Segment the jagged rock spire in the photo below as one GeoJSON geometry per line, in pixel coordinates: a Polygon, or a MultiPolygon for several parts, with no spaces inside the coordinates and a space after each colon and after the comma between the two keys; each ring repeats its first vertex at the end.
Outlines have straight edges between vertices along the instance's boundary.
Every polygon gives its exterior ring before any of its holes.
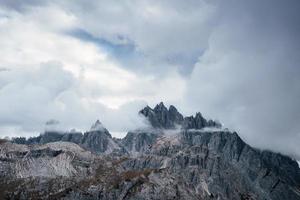
{"type": "Polygon", "coordinates": [[[154,110],[158,111],[167,110],[168,110],[165,106],[163,102],[161,102],[155,106],[154,110]]]}
{"type": "Polygon", "coordinates": [[[155,106],[154,109],[153,109],[148,106],[147,106],[139,112],[141,114],[145,116],[149,121],[151,125],[155,128],[163,128],[170,129],[175,128],[177,124],[179,125],[183,119],[183,117],[177,110],[174,106],[170,106],[169,110],[167,107],[166,108],[163,102],[161,102],[155,106]]]}
{"type": "Polygon", "coordinates": [[[149,121],[153,128],[158,128],[173,129],[177,127],[178,125],[185,129],[200,129],[206,127],[219,127],[222,126],[218,123],[212,120],[208,120],[208,121],[204,118],[200,112],[197,112],[195,116],[185,117],[180,113],[178,111],[175,106],[171,105],[170,105],[169,109],[165,106],[163,102],[160,102],[160,103],[156,105],[153,110],[151,107],[147,106],[139,112],[141,114],[145,116],[149,121]]]}
{"type": "Polygon", "coordinates": [[[105,129],[105,128],[102,123],[101,123],[99,119],[91,126],[90,131],[104,131],[105,129]]]}

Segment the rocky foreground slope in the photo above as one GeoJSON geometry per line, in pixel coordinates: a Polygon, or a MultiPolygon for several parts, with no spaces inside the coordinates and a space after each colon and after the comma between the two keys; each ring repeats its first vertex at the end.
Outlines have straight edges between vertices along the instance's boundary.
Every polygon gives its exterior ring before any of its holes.
{"type": "Polygon", "coordinates": [[[114,139],[98,120],[87,133],[67,133],[47,132],[37,137],[28,139],[22,138],[16,138],[12,141],[1,141],[0,148],[0,199],[219,199],[229,199],[296,200],[300,199],[300,171],[297,162],[286,156],[271,152],[255,149],[243,142],[237,134],[222,128],[219,122],[204,119],[200,113],[190,117],[183,117],[173,105],[168,109],[161,103],[154,108],[146,107],[139,113],[148,119],[151,128],[140,130],[131,131],[122,139],[114,139]]]}

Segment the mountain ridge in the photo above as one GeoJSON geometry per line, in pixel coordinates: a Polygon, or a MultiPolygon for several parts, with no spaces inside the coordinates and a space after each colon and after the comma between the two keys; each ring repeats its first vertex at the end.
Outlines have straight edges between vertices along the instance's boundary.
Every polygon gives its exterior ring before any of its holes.
{"type": "Polygon", "coordinates": [[[43,199],[244,199],[284,199],[300,199],[300,170],[296,161],[284,155],[254,148],[244,142],[237,133],[221,127],[221,124],[212,120],[207,120],[199,113],[190,117],[183,117],[173,105],[167,108],[161,103],[152,108],[146,107],[138,113],[149,121],[151,128],[129,131],[123,139],[114,139],[107,129],[97,120],[91,129],[83,134],[75,133],[66,133],[60,134],[51,132],[26,140],[20,138],[0,145],[0,168],[2,180],[0,184],[0,189],[5,185],[14,185],[27,184],[24,188],[12,187],[17,191],[3,190],[7,192],[1,194],[12,199],[24,198],[29,200],[34,194],[43,199]],[[46,184],[36,190],[36,184],[42,179],[46,184]],[[49,175],[45,177],[39,172],[44,172],[49,175]],[[27,174],[20,178],[16,174],[27,174]],[[31,167],[36,170],[25,170],[31,167]],[[46,195],[44,191],[48,191],[50,195],[46,195]],[[38,163],[46,163],[45,166],[38,163]]]}

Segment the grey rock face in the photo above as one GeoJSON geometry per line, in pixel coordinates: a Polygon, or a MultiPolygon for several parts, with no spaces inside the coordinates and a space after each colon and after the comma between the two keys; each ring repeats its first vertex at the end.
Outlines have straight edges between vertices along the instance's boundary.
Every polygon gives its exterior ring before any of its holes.
{"type": "Polygon", "coordinates": [[[67,142],[72,142],[79,145],[84,148],[92,152],[97,153],[110,153],[114,151],[118,152],[122,149],[113,139],[111,135],[107,129],[103,126],[98,119],[91,127],[91,129],[83,134],[80,132],[72,132],[64,133],[51,131],[51,132],[48,131],[36,137],[32,137],[27,140],[24,138],[13,138],[12,142],[19,144],[44,144],[52,142],[62,141],[67,142]]]}
{"type": "Polygon", "coordinates": [[[83,136],[81,132],[70,132],[72,133],[68,133],[64,134],[62,138],[61,137],[61,141],[72,142],[76,144],[81,144],[81,143],[83,136]]]}
{"type": "Polygon", "coordinates": [[[171,105],[168,110],[167,108],[166,108],[162,102],[160,104],[156,105],[154,109],[153,109],[148,106],[141,110],[139,113],[146,117],[149,121],[152,127],[156,128],[173,129],[177,127],[178,126],[180,126],[185,129],[201,129],[207,127],[215,127],[217,128],[221,127],[221,124],[212,120],[208,120],[208,121],[204,118],[202,116],[200,112],[196,113],[196,116],[184,117],[179,113],[175,107],[171,105]]]}
{"type": "MultiPolygon", "coordinates": [[[[198,199],[211,200],[300,200],[300,170],[296,161],[286,156],[268,151],[264,151],[253,148],[244,142],[236,133],[220,128],[219,124],[211,120],[207,120],[199,113],[191,117],[183,117],[174,107],[166,108],[160,103],[153,109],[146,107],[141,112],[153,126],[151,129],[130,131],[125,138],[116,140],[112,138],[108,131],[97,121],[90,131],[83,134],[63,135],[61,140],[78,141],[84,149],[72,143],[58,142],[43,144],[20,145],[5,142],[0,144],[0,199],[94,199],[108,200],[113,199],[181,199],[194,200],[198,199]],[[182,126],[182,129],[174,129],[178,124],[182,126]],[[207,127],[213,127],[213,129],[204,129],[207,127]]],[[[32,141],[51,141],[58,137],[46,136],[47,140],[39,138],[32,141]]]]}
{"type": "Polygon", "coordinates": [[[45,132],[43,135],[42,133],[39,143],[45,144],[46,143],[54,142],[59,141],[63,138],[63,133],[57,132],[47,132],[49,131],[45,132]]]}
{"type": "Polygon", "coordinates": [[[183,124],[183,128],[186,129],[201,129],[207,127],[212,127],[221,128],[221,124],[212,120],[208,120],[208,121],[202,116],[200,112],[198,112],[194,118],[194,116],[186,117],[184,119],[183,124]]]}
{"type": "Polygon", "coordinates": [[[99,120],[97,120],[92,126],[90,130],[91,131],[85,132],[80,144],[86,149],[92,151],[92,152],[101,153],[105,152],[109,147],[110,143],[111,140],[112,142],[112,137],[106,128],[105,129],[99,120]]]}
{"type": "MultiPolygon", "coordinates": [[[[142,137],[141,142],[134,151],[139,153],[132,156],[114,156],[110,154],[104,157],[100,155],[86,154],[94,157],[82,156],[87,152],[82,150],[67,148],[70,155],[77,154],[77,160],[68,159],[74,168],[66,167],[69,165],[58,163],[65,162],[65,158],[59,162],[53,161],[65,152],[66,148],[56,147],[60,142],[55,145],[49,142],[48,151],[46,147],[33,149],[44,149],[40,152],[31,151],[36,164],[40,160],[51,165],[58,165],[64,174],[59,180],[55,174],[45,178],[41,177],[40,173],[34,174],[34,178],[23,178],[21,182],[26,186],[14,188],[14,192],[7,192],[3,194],[13,199],[17,199],[21,196],[25,199],[38,194],[40,198],[47,199],[225,199],[286,200],[291,199],[296,200],[300,199],[299,191],[300,181],[300,170],[296,162],[286,156],[266,151],[257,150],[244,143],[235,132],[221,131],[182,130],[173,134],[166,133],[156,134],[154,139],[149,139],[150,134],[146,136],[143,132],[129,134],[124,145],[133,137],[142,137]],[[38,184],[42,179],[43,185],[38,184]],[[84,170],[84,165],[89,170],[84,170]],[[72,172],[73,168],[78,170],[72,172]],[[148,146],[147,150],[143,147],[148,146]]],[[[8,164],[7,162],[14,163],[23,162],[24,158],[28,151],[28,147],[24,145],[19,147],[2,148],[3,155],[12,154],[7,152],[14,152],[13,156],[8,156],[12,161],[1,159],[1,166],[6,166],[6,172],[24,169],[10,166],[21,166],[8,164]]],[[[15,172],[1,178],[2,187],[4,184],[14,185],[19,179],[15,177],[15,172]]],[[[47,174],[59,173],[54,170],[54,172],[47,168],[47,174]]],[[[128,149],[133,145],[129,142],[128,149]]]]}
{"type": "Polygon", "coordinates": [[[160,104],[156,105],[154,109],[153,109],[148,106],[141,110],[139,113],[146,117],[154,128],[167,128],[165,129],[175,128],[176,126],[181,124],[183,120],[183,117],[177,110],[174,106],[170,106],[170,107],[171,108],[167,109],[162,102],[160,104]]]}
{"type": "Polygon", "coordinates": [[[138,153],[144,152],[148,151],[155,142],[157,138],[158,136],[159,138],[159,134],[158,132],[147,130],[149,131],[141,130],[137,130],[139,131],[134,131],[128,132],[128,134],[122,139],[121,143],[124,148],[129,152],[133,154],[138,153]]]}
{"type": "Polygon", "coordinates": [[[44,133],[39,135],[40,136],[34,137],[30,137],[27,141],[25,137],[20,137],[14,138],[13,137],[12,142],[19,144],[43,144],[51,142],[59,141],[62,140],[62,139],[65,134],[66,133],[51,131],[45,131],[44,133]]]}
{"type": "Polygon", "coordinates": [[[6,177],[24,178],[37,177],[49,177],[54,178],[58,176],[71,176],[78,173],[86,172],[86,166],[79,164],[88,161],[92,161],[94,157],[90,152],[85,151],[80,147],[74,143],[64,142],[57,142],[49,143],[42,145],[23,145],[15,144],[8,142],[1,145],[0,148],[0,158],[1,165],[9,162],[9,165],[6,165],[8,169],[2,172],[6,177]]]}
{"type": "Polygon", "coordinates": [[[101,153],[105,152],[107,149],[109,144],[109,140],[111,140],[111,136],[108,132],[104,131],[105,132],[97,131],[93,131],[89,132],[86,132],[83,137],[81,143],[82,146],[89,150],[94,152],[101,153]]]}

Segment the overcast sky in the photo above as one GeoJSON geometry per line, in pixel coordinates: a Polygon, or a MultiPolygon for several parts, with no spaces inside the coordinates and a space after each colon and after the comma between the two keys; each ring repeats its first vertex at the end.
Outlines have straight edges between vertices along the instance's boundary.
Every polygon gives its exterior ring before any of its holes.
{"type": "Polygon", "coordinates": [[[59,128],[67,130],[74,128],[86,131],[97,118],[117,137],[123,136],[125,131],[142,126],[143,122],[137,115],[138,110],[147,104],[152,106],[163,100],[168,105],[173,104],[185,115],[190,115],[200,110],[204,116],[221,121],[225,126],[237,131],[246,142],[253,146],[280,152],[300,158],[300,29],[300,0],[253,0],[249,1],[237,0],[170,0],[163,1],[123,0],[117,1],[51,0],[0,0],[0,136],[25,136],[36,135],[45,129],[45,123],[50,120],[59,122],[59,128]]]}

